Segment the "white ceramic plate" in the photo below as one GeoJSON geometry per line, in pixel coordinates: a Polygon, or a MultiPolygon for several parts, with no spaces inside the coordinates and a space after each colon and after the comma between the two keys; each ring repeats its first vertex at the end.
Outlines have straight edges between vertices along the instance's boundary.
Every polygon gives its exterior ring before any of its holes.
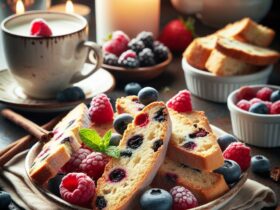
{"type": "MultiPolygon", "coordinates": [[[[51,200],[55,202],[59,205],[73,209],[79,209],[88,210],[85,208],[83,208],[79,206],[73,205],[65,201],[59,197],[50,192],[48,189],[33,183],[28,174],[28,172],[35,158],[40,151],[42,145],[39,143],[37,143],[30,149],[26,157],[25,162],[25,168],[27,175],[28,176],[30,180],[32,185],[40,191],[43,195],[47,197],[51,200]]],[[[243,173],[242,177],[241,178],[229,191],[219,198],[216,199],[206,204],[200,206],[196,208],[193,208],[193,210],[210,210],[208,209],[214,210],[219,209],[225,205],[239,192],[246,181],[247,179],[247,173],[243,173]]],[[[211,127],[216,135],[219,136],[226,134],[226,132],[215,126],[211,125],[211,127]]]]}

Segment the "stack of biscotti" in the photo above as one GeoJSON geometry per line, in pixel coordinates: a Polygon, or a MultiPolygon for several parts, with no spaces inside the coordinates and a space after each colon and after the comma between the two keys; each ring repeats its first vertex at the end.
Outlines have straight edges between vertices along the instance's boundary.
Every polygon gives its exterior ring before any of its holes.
{"type": "Polygon", "coordinates": [[[111,159],[105,168],[103,175],[97,182],[96,195],[94,203],[95,209],[132,209],[137,196],[152,182],[159,168],[163,163],[171,134],[171,124],[167,108],[163,102],[153,102],[147,106],[141,111],[136,114],[133,122],[129,124],[118,147],[120,150],[120,158],[116,159],[111,159]],[[138,119],[145,119],[143,124],[142,120],[138,119]]]}
{"type": "Polygon", "coordinates": [[[49,142],[44,145],[41,151],[35,159],[29,171],[29,175],[33,181],[40,185],[44,184],[50,179],[56,176],[62,166],[67,163],[70,159],[72,154],[80,148],[82,143],[79,136],[79,129],[85,127],[89,127],[88,111],[88,107],[84,104],[80,104],[66,115],[53,129],[54,136],[49,142]]]}
{"type": "Polygon", "coordinates": [[[249,18],[245,18],[240,21],[228,25],[224,28],[208,36],[197,38],[188,46],[183,55],[188,63],[192,66],[199,69],[208,71],[218,76],[227,76],[247,74],[257,71],[260,67],[272,64],[278,60],[280,56],[278,52],[265,48],[270,45],[276,33],[271,29],[256,23],[249,18]]]}
{"type": "MultiPolygon", "coordinates": [[[[227,191],[228,187],[223,177],[211,171],[223,165],[224,160],[220,149],[216,141],[216,137],[210,127],[204,112],[200,111],[194,111],[186,113],[180,113],[169,108],[168,109],[172,124],[172,132],[170,141],[167,152],[167,156],[164,163],[160,168],[153,182],[153,186],[163,188],[169,190],[171,186],[182,185],[193,192],[196,196],[200,204],[208,202],[216,198],[227,191]],[[195,184],[190,180],[196,180],[195,184]],[[190,175],[191,177],[185,176],[190,175]]],[[[138,114],[136,107],[139,106],[138,96],[128,96],[117,99],[116,104],[116,109],[119,114],[124,113],[128,113],[134,116],[138,114]]]]}

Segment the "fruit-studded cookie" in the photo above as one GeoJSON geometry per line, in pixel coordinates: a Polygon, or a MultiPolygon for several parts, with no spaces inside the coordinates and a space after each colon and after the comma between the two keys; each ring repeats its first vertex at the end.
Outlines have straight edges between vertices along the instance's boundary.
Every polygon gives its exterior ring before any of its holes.
{"type": "Polygon", "coordinates": [[[102,176],[97,183],[96,196],[94,202],[95,209],[124,209],[132,206],[138,195],[141,191],[151,183],[158,169],[164,160],[171,133],[171,123],[169,117],[168,111],[163,102],[154,102],[147,106],[135,116],[134,120],[128,126],[119,145],[120,153],[120,159],[111,159],[105,168],[105,170],[102,176]]]}

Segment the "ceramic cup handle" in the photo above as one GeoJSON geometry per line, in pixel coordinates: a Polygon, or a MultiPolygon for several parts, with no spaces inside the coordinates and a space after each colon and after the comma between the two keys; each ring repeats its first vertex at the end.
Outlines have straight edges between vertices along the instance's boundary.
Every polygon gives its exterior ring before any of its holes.
{"type": "Polygon", "coordinates": [[[89,50],[88,57],[89,61],[95,66],[89,71],[84,72],[82,71],[77,73],[72,77],[71,82],[71,83],[75,83],[80,81],[86,78],[91,75],[95,72],[101,67],[103,62],[102,47],[99,45],[91,41],[85,41],[81,44],[81,48],[88,48],[89,50]]]}

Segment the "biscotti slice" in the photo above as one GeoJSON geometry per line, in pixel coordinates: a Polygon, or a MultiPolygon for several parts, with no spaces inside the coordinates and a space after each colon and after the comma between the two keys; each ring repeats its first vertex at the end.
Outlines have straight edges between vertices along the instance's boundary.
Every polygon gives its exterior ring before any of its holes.
{"type": "Polygon", "coordinates": [[[46,183],[48,180],[56,175],[61,167],[70,160],[71,154],[78,150],[81,146],[81,141],[79,135],[79,129],[85,127],[89,127],[88,110],[85,104],[80,104],[66,115],[61,121],[53,128],[54,136],[49,142],[44,145],[41,151],[37,156],[34,161],[30,169],[29,174],[31,178],[38,184],[42,185],[46,183]]]}
{"type": "Polygon", "coordinates": [[[220,76],[229,76],[247,74],[255,71],[256,67],[252,65],[246,63],[240,60],[227,56],[219,51],[215,49],[214,49],[208,59],[205,65],[207,70],[215,75],[220,76]]]}
{"type": "Polygon", "coordinates": [[[123,97],[117,99],[116,104],[116,109],[117,113],[129,113],[133,115],[133,116],[135,115],[144,108],[144,105],[140,103],[138,97],[134,95],[131,96],[123,97]]]}
{"type": "MultiPolygon", "coordinates": [[[[199,111],[194,111],[186,113],[179,113],[169,108],[169,113],[172,123],[172,134],[168,149],[167,155],[172,159],[179,162],[194,168],[202,170],[213,170],[223,165],[224,161],[219,145],[217,144],[216,137],[211,130],[207,118],[203,112],[199,111]]],[[[118,110],[124,110],[131,115],[135,115],[134,108],[132,108],[136,103],[131,102],[129,107],[123,107],[118,110]]],[[[117,102],[116,106],[122,106],[126,103],[121,102],[124,100],[130,100],[127,96],[126,98],[120,98],[117,102]]],[[[120,112],[120,114],[124,112],[120,112]]]]}
{"type": "Polygon", "coordinates": [[[183,55],[184,57],[190,65],[194,67],[202,70],[206,69],[205,66],[205,64],[212,51],[215,47],[217,38],[217,36],[211,36],[210,34],[210,36],[198,38],[194,39],[190,45],[188,46],[183,55]]]}
{"type": "Polygon", "coordinates": [[[216,49],[223,53],[224,54],[231,57],[242,61],[253,65],[257,65],[262,66],[272,64],[276,62],[280,58],[280,54],[276,51],[260,47],[259,47],[249,44],[235,40],[230,39],[223,37],[219,37],[216,44],[216,49]]]}
{"type": "Polygon", "coordinates": [[[231,37],[237,40],[243,41],[255,45],[263,47],[266,47],[270,45],[275,35],[275,32],[271,29],[262,25],[258,24],[249,18],[243,18],[243,19],[232,24],[227,25],[226,27],[216,32],[216,34],[222,36],[227,37],[231,37]]]}
{"type": "Polygon", "coordinates": [[[168,109],[172,123],[172,134],[167,154],[168,157],[173,160],[189,166],[196,169],[211,171],[218,168],[223,165],[224,161],[223,155],[221,150],[217,142],[217,138],[210,128],[208,120],[203,111],[195,111],[183,113],[180,113],[171,109],[168,109]]]}
{"type": "Polygon", "coordinates": [[[111,210],[120,209],[133,209],[132,206],[140,192],[151,183],[164,159],[169,141],[171,132],[171,124],[167,108],[163,102],[154,102],[145,107],[143,110],[136,115],[132,123],[128,125],[119,146],[121,157],[118,159],[111,159],[105,168],[105,170],[102,176],[97,183],[95,203],[94,201],[95,209],[107,209],[111,210]]]}
{"type": "Polygon", "coordinates": [[[152,186],[164,189],[168,191],[172,188],[176,186],[183,186],[191,191],[195,196],[197,198],[200,205],[211,201],[219,197],[229,190],[229,188],[224,179],[223,175],[211,172],[197,170],[184,165],[177,162],[175,162],[168,158],[166,158],[163,164],[160,168],[155,178],[152,183],[152,186]]]}

